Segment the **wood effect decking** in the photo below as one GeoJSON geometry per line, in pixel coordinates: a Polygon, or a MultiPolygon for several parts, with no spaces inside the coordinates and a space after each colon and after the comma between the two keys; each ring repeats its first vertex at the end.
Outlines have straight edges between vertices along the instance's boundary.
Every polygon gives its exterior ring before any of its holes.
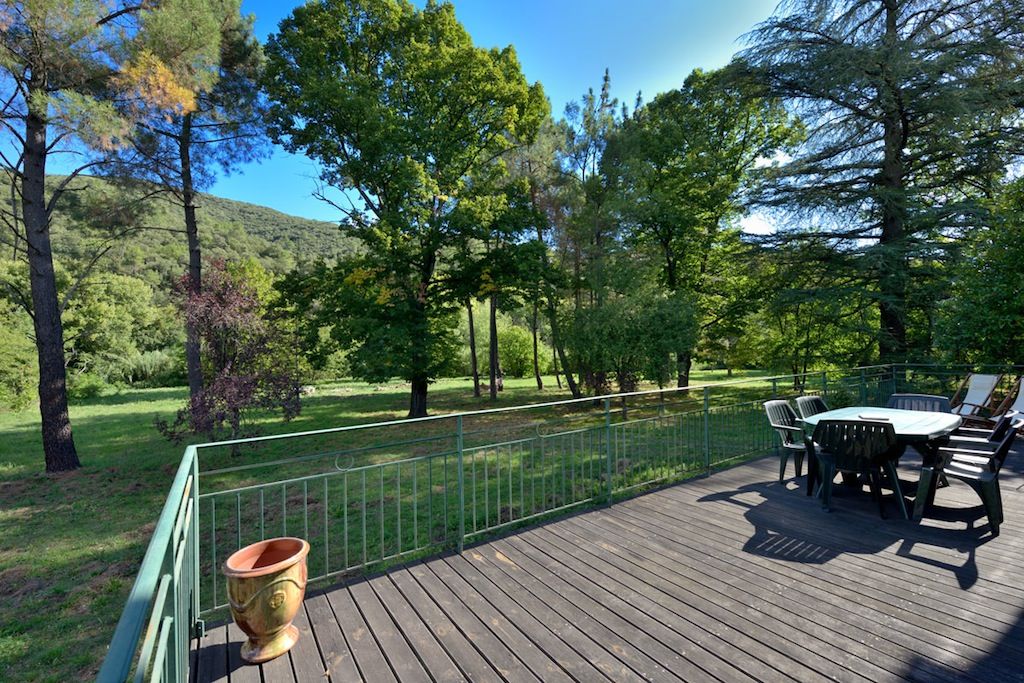
{"type": "MultiPolygon", "coordinates": [[[[1005,518],[1000,537],[992,539],[975,493],[958,481],[938,491],[935,508],[921,525],[901,520],[891,500],[888,520],[881,520],[867,492],[838,491],[830,514],[796,488],[805,480],[777,482],[777,459],[768,458],[540,526],[450,555],[403,567],[363,580],[309,594],[296,622],[303,636],[289,655],[258,667],[239,662],[240,631],[232,624],[212,627],[192,652],[198,682],[374,681],[777,681],[1024,681],[1024,456],[1012,453],[1001,475],[1005,518]]],[[[900,469],[906,484],[917,481],[914,467],[900,469]]]]}

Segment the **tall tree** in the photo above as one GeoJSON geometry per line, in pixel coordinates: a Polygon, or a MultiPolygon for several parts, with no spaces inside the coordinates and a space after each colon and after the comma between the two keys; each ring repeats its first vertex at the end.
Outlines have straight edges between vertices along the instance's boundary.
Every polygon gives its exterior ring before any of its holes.
{"type": "Polygon", "coordinates": [[[8,226],[25,237],[20,254],[28,261],[33,322],[39,369],[39,392],[43,445],[47,472],[75,469],[80,465],[68,416],[61,309],[54,272],[50,227],[53,211],[68,186],[82,171],[102,169],[104,154],[123,143],[140,111],[152,108],[185,113],[194,107],[193,90],[213,82],[219,42],[216,19],[201,0],[169,0],[116,7],[102,0],[69,3],[58,0],[39,0],[27,3],[6,0],[0,4],[0,88],[4,89],[0,115],[5,137],[14,141],[17,157],[3,156],[4,169],[13,177],[14,201],[6,215],[8,226]],[[47,158],[63,149],[85,157],[85,161],[47,193],[47,158]]]}
{"type": "Polygon", "coordinates": [[[765,197],[766,204],[788,208],[807,218],[820,234],[833,236],[841,247],[855,247],[864,254],[863,285],[873,292],[879,311],[878,352],[883,361],[903,360],[907,355],[908,288],[917,267],[941,255],[944,239],[977,225],[977,199],[988,194],[1010,159],[1022,151],[1020,60],[1024,3],[1001,0],[963,2],[924,0],[799,0],[783,4],[783,11],[757,28],[749,37],[751,45],[745,52],[774,96],[785,98],[808,125],[808,138],[802,149],[782,169],[765,197]]]}
{"type": "MultiPolygon", "coordinates": [[[[449,222],[474,172],[535,133],[547,109],[541,86],[526,83],[513,48],[483,49],[476,46],[456,18],[452,4],[430,1],[421,11],[405,0],[322,0],[297,8],[268,42],[267,90],[271,99],[271,135],[291,151],[301,151],[320,163],[325,184],[358,194],[358,205],[337,207],[346,213],[352,230],[367,250],[360,271],[381,296],[361,317],[379,314],[378,325],[390,325],[392,346],[374,350],[377,362],[362,367],[366,377],[399,376],[411,382],[409,416],[426,415],[428,386],[442,365],[434,354],[450,344],[452,296],[437,280],[445,249],[457,246],[460,238],[449,222]]],[[[361,324],[351,341],[363,347],[380,337],[361,324]]]]}
{"type": "MultiPolygon", "coordinates": [[[[262,47],[253,34],[253,18],[240,16],[240,0],[220,0],[211,4],[220,15],[220,56],[217,82],[210,88],[196,92],[194,108],[171,116],[159,115],[141,123],[135,136],[134,148],[148,163],[143,165],[135,163],[128,170],[137,176],[152,178],[166,188],[181,207],[188,249],[188,274],[193,296],[200,294],[202,278],[202,256],[196,208],[197,193],[213,183],[216,172],[229,173],[243,164],[265,155],[267,150],[262,119],[265,113],[265,102],[257,83],[263,61],[262,47]]],[[[194,398],[203,390],[200,332],[193,323],[186,322],[185,354],[190,395],[194,398]]]]}
{"type": "MultiPolygon", "coordinates": [[[[619,214],[624,221],[628,238],[638,245],[652,248],[661,260],[664,285],[670,293],[681,295],[696,307],[702,332],[713,337],[716,329],[745,315],[752,300],[743,247],[737,231],[727,224],[744,210],[743,200],[758,165],[792,141],[795,131],[781,105],[759,95],[750,82],[738,75],[741,66],[737,64],[715,72],[693,71],[680,88],[661,94],[634,112],[612,139],[602,167],[615,188],[619,214]]],[[[693,346],[675,349],[678,387],[688,386],[693,354],[693,346]]]]}

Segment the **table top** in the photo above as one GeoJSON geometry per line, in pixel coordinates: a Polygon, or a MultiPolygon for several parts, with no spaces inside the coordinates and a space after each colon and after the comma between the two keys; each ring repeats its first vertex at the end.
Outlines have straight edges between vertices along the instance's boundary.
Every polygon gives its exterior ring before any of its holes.
{"type": "Polygon", "coordinates": [[[962,424],[962,417],[949,413],[903,410],[862,406],[854,406],[824,412],[804,419],[804,424],[813,428],[820,420],[856,420],[888,422],[892,424],[898,438],[907,441],[927,441],[948,435],[962,424]]]}

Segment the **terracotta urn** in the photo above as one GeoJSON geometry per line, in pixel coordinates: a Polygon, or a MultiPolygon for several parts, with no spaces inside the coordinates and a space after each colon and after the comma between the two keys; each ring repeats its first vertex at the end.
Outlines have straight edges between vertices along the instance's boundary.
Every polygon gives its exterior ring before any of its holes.
{"type": "Polygon", "coordinates": [[[245,547],[232,554],[224,564],[222,570],[226,577],[230,609],[235,622],[248,637],[240,652],[242,659],[251,663],[265,662],[287,652],[298,640],[298,629],[291,624],[303,601],[307,579],[307,557],[310,547],[306,541],[298,538],[283,537],[265,540],[245,547]]]}

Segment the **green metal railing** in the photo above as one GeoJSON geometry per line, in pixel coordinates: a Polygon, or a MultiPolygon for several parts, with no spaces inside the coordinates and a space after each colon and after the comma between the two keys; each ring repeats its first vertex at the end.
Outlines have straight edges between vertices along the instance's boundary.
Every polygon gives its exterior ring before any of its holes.
{"type": "Polygon", "coordinates": [[[198,533],[197,491],[199,469],[196,449],[190,446],[186,449],[139,571],[118,624],[97,680],[122,682],[131,678],[136,681],[184,681],[188,679],[188,663],[189,645],[196,632],[199,603],[197,539],[198,533]]]}
{"type": "Polygon", "coordinates": [[[309,580],[335,580],[477,542],[489,534],[584,506],[606,504],[649,487],[702,475],[778,448],[777,437],[764,418],[763,401],[812,393],[823,395],[832,407],[884,404],[891,393],[935,387],[948,395],[967,370],[885,365],[837,371],[738,380],[699,387],[647,391],[220,442],[188,447],[98,680],[185,680],[189,639],[201,629],[200,617],[223,616],[226,601],[218,569],[229,554],[250,543],[278,535],[298,535],[310,542],[309,580]]]}

